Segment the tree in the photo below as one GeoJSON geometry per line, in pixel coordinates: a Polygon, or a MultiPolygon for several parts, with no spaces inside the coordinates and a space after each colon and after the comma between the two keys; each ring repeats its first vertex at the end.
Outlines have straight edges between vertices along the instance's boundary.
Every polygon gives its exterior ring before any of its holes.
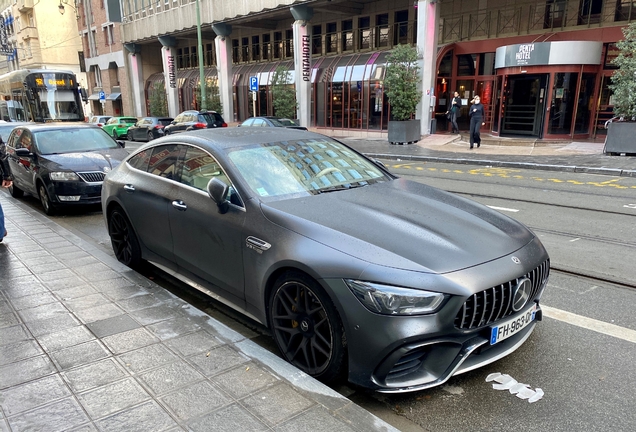
{"type": "MultiPolygon", "coordinates": [[[[219,90],[218,85],[208,78],[206,81],[206,109],[209,110],[221,113],[222,111],[222,104],[220,98],[220,94],[219,90]]],[[[197,107],[201,107],[201,92],[198,84],[195,91],[197,107]]]]}
{"type": "Polygon", "coordinates": [[[419,56],[417,49],[409,45],[399,45],[392,50],[387,57],[387,65],[384,82],[385,90],[391,106],[391,113],[396,120],[401,121],[411,119],[412,115],[416,112],[416,108],[421,99],[421,92],[419,88],[420,78],[420,68],[418,64],[419,56]]]}
{"type": "Polygon", "coordinates": [[[624,39],[616,43],[619,53],[613,62],[619,69],[614,72],[609,87],[613,91],[614,109],[614,115],[628,119],[632,119],[636,117],[636,34],[636,23],[634,22],[623,28],[624,39]]]}
{"type": "Polygon", "coordinates": [[[296,118],[297,106],[295,90],[293,85],[289,83],[289,70],[284,66],[278,66],[273,74],[271,82],[272,84],[272,91],[274,114],[278,116],[291,119],[296,118]]]}
{"type": "Polygon", "coordinates": [[[168,111],[167,100],[165,90],[165,84],[162,82],[155,82],[153,86],[149,92],[149,110],[151,116],[163,117],[168,115],[168,111]]]}

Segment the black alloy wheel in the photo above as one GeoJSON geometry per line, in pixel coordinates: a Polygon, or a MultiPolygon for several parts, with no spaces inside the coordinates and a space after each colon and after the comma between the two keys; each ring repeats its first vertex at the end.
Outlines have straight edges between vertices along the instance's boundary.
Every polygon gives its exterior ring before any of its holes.
{"type": "Polygon", "coordinates": [[[24,191],[15,185],[15,180],[9,188],[9,191],[12,197],[16,198],[20,198],[23,197],[24,193],[24,191]]]}
{"type": "Polygon", "coordinates": [[[150,131],[148,131],[147,138],[148,138],[148,142],[152,141],[154,138],[154,136],[152,132],[150,131]]]}
{"type": "Polygon", "coordinates": [[[55,210],[54,206],[51,201],[46,188],[43,183],[39,183],[38,188],[38,192],[40,201],[44,211],[46,215],[51,215],[55,214],[55,210]]]}
{"type": "Polygon", "coordinates": [[[134,268],[138,267],[142,263],[140,246],[136,235],[128,219],[121,209],[116,209],[111,211],[108,220],[108,229],[111,242],[116,258],[121,262],[129,267],[134,268]]]}
{"type": "Polygon", "coordinates": [[[269,324],[278,347],[285,359],[306,373],[324,382],[329,382],[339,378],[345,369],[346,339],[342,322],[332,302],[319,285],[311,278],[300,272],[288,272],[277,279],[270,302],[269,324]]]}

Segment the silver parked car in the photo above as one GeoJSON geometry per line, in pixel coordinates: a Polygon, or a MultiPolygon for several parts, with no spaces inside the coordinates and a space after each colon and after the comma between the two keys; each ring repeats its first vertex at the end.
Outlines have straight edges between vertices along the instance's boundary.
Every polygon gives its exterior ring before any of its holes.
{"type": "Polygon", "coordinates": [[[117,259],[133,268],[146,259],[193,286],[213,294],[241,312],[269,327],[284,358],[310,375],[327,382],[344,375],[350,382],[383,392],[413,391],[439,385],[458,374],[490,363],[516,350],[529,336],[542,316],[539,300],[548,280],[549,257],[538,238],[521,224],[482,205],[422,184],[394,177],[381,165],[339,142],[319,134],[283,128],[233,128],[196,131],[161,138],[139,149],[106,176],[102,196],[103,212],[117,259]]]}

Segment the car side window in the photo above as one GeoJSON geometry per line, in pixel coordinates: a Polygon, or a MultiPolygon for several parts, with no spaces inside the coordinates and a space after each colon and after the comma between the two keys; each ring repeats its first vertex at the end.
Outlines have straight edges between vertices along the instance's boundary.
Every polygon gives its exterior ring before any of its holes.
{"type": "Polygon", "coordinates": [[[141,151],[130,158],[127,162],[131,167],[144,171],[148,171],[149,162],[152,152],[152,148],[145,150],[141,151]]]}
{"type": "Polygon", "coordinates": [[[265,121],[262,119],[254,119],[252,126],[257,127],[261,127],[265,126],[265,121]]]}
{"type": "Polygon", "coordinates": [[[113,124],[117,123],[118,119],[114,118],[110,118],[106,124],[113,124]]]}
{"type": "Polygon", "coordinates": [[[162,177],[174,180],[177,180],[177,167],[181,146],[176,144],[170,144],[166,145],[153,147],[147,171],[152,174],[162,177]]]}
{"type": "Polygon", "coordinates": [[[203,150],[196,147],[187,146],[186,149],[179,182],[203,191],[207,192],[207,186],[210,180],[217,178],[229,186],[228,198],[232,204],[242,206],[242,203],[231,182],[215,158],[203,150]]]}
{"type": "Polygon", "coordinates": [[[181,114],[179,115],[174,119],[175,123],[179,123],[183,121],[183,115],[181,114]]]}
{"type": "Polygon", "coordinates": [[[249,119],[247,120],[241,125],[246,127],[248,126],[252,126],[254,122],[254,119],[249,119]]]}
{"type": "Polygon", "coordinates": [[[25,148],[31,152],[32,151],[32,138],[31,133],[27,130],[21,130],[19,137],[14,143],[13,147],[17,149],[21,148],[25,148]]]}

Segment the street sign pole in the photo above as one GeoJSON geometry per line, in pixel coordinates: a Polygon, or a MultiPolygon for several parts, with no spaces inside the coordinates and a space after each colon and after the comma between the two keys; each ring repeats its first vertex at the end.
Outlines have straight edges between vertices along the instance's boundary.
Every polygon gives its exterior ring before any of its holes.
{"type": "Polygon", "coordinates": [[[256,76],[250,76],[249,78],[249,82],[250,90],[252,93],[253,113],[253,117],[257,117],[256,110],[256,103],[258,87],[258,77],[256,76]]]}
{"type": "Polygon", "coordinates": [[[255,117],[257,116],[256,111],[256,102],[257,96],[255,91],[253,91],[252,94],[253,113],[254,118],[255,117]]]}

